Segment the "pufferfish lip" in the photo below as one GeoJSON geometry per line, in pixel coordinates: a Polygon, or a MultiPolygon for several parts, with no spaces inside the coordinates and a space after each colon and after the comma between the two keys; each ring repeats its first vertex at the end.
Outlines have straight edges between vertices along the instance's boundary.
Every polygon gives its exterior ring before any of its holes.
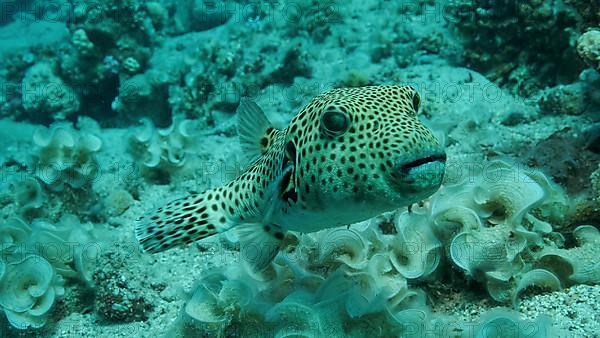
{"type": "Polygon", "coordinates": [[[395,167],[391,175],[395,186],[400,190],[406,192],[424,192],[437,189],[441,183],[445,172],[446,154],[442,151],[436,151],[408,162],[404,161],[399,161],[395,163],[395,167]]]}
{"type": "Polygon", "coordinates": [[[445,163],[446,159],[446,155],[443,151],[442,153],[438,153],[423,157],[420,158],[407,163],[397,165],[398,170],[401,175],[409,175],[411,171],[415,169],[423,166],[429,164],[438,162],[441,164],[445,163]]]}

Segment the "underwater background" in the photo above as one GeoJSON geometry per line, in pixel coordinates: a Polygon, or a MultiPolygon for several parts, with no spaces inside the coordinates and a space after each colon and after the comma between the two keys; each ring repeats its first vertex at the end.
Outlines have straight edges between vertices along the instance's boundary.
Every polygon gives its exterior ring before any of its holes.
{"type": "Polygon", "coordinates": [[[600,3],[588,0],[322,1],[214,1],[186,0],[46,1],[0,1],[0,337],[599,337],[600,325],[600,3]],[[283,127],[313,97],[330,88],[402,83],[413,86],[421,96],[420,118],[447,147],[446,175],[440,190],[424,201],[355,225],[306,234],[290,233],[285,246],[266,271],[255,273],[241,265],[239,241],[234,233],[227,233],[158,254],[141,253],[134,232],[134,221],[149,210],[171,200],[223,184],[241,174],[246,166],[236,133],[236,109],[242,96],[255,100],[277,126],[283,127]]]}

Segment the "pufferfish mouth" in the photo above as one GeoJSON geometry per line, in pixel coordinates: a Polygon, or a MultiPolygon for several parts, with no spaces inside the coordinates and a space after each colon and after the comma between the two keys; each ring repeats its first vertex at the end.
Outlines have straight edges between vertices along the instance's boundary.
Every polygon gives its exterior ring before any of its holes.
{"type": "Polygon", "coordinates": [[[422,192],[430,192],[430,190],[436,190],[442,182],[445,170],[446,156],[445,152],[436,152],[427,155],[408,162],[400,161],[395,163],[395,168],[391,176],[400,191],[415,193],[422,192]]]}
{"type": "Polygon", "coordinates": [[[446,159],[446,153],[442,153],[423,157],[405,164],[400,165],[399,170],[401,174],[405,175],[409,175],[412,170],[429,164],[436,163],[441,164],[445,163],[446,159]]]}

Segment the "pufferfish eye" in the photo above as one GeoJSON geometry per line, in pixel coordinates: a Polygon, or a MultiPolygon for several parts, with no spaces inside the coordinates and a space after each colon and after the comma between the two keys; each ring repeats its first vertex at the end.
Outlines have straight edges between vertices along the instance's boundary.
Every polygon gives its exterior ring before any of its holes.
{"type": "Polygon", "coordinates": [[[413,110],[414,108],[415,113],[417,113],[420,106],[421,99],[418,93],[414,93],[412,100],[413,110]]]}
{"type": "Polygon", "coordinates": [[[321,117],[321,126],[322,132],[326,135],[331,137],[340,136],[348,130],[350,126],[350,120],[349,115],[335,107],[330,107],[325,110],[321,117]]]}

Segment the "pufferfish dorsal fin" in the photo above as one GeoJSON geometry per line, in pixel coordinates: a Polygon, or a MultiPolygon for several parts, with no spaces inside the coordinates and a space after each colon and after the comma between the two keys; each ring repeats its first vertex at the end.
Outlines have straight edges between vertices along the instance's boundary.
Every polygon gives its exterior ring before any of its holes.
{"type": "Polygon", "coordinates": [[[273,131],[273,127],[263,111],[255,102],[243,96],[237,109],[238,121],[238,132],[241,148],[246,158],[250,161],[252,161],[264,154],[272,143],[271,131],[273,131]]]}

